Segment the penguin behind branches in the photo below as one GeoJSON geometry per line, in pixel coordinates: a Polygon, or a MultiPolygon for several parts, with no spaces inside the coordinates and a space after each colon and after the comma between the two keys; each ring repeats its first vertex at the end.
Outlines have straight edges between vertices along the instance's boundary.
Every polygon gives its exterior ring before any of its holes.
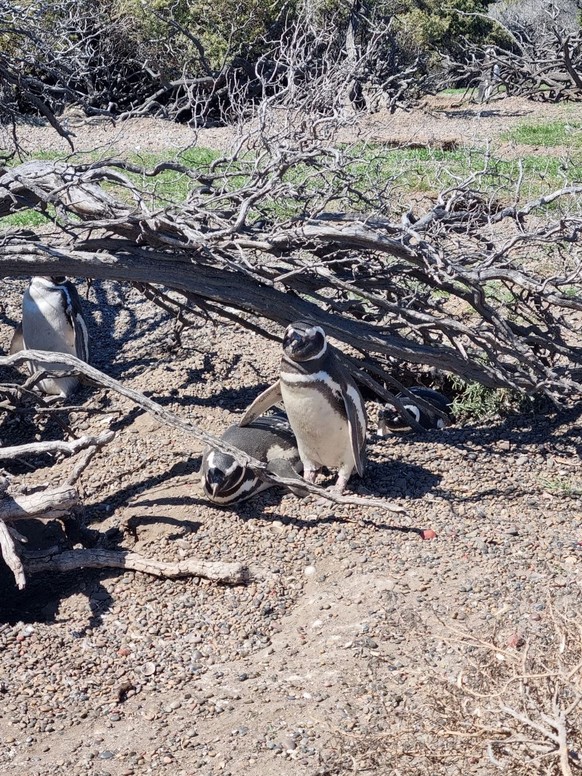
{"type": "Polygon", "coordinates": [[[364,469],[365,457],[366,414],[363,399],[351,375],[344,370],[332,346],[328,344],[324,330],[319,326],[303,322],[296,322],[287,327],[284,337],[279,380],[256,399],[243,415],[239,425],[245,426],[282,399],[295,436],[306,480],[312,484],[321,467],[335,468],[339,470],[334,490],[342,494],[354,469],[362,476],[364,469]]]}
{"type": "MultiPolygon", "coordinates": [[[[64,277],[34,276],[31,281],[23,297],[22,320],[14,333],[10,348],[10,354],[33,349],[73,355],[84,361],[89,362],[88,335],[79,297],[76,287],[64,277]]],[[[55,377],[40,380],[39,388],[43,393],[68,398],[75,390],[79,383],[77,376],[55,377]]],[[[58,364],[36,364],[30,361],[28,368],[31,373],[39,370],[64,371],[58,364]]]]}
{"type": "MultiPolygon", "coordinates": [[[[451,419],[451,401],[442,394],[434,390],[421,386],[416,386],[409,389],[410,393],[446,414],[447,420],[443,419],[440,415],[415,403],[413,399],[401,393],[396,397],[401,401],[405,409],[419,425],[426,430],[435,429],[441,429],[448,425],[451,419]]],[[[405,416],[402,415],[394,405],[388,404],[380,411],[377,436],[384,437],[391,431],[402,431],[409,430],[410,426],[405,416]]]]}
{"type": "MultiPolygon", "coordinates": [[[[221,440],[265,463],[269,472],[301,481],[300,473],[302,469],[295,438],[290,426],[283,416],[268,416],[257,419],[244,428],[236,424],[229,427],[223,434],[221,440]]],[[[201,469],[202,481],[205,494],[213,502],[224,505],[242,501],[269,487],[273,484],[262,480],[249,468],[241,465],[230,455],[209,447],[204,451],[201,469]]],[[[298,488],[297,495],[303,495],[298,488]]]]}

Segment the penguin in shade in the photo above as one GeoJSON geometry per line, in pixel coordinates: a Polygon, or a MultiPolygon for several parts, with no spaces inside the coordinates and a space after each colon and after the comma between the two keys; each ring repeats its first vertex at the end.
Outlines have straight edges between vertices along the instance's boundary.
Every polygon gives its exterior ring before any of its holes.
{"type": "Polygon", "coordinates": [[[295,322],[288,326],[284,336],[279,380],[256,399],[241,418],[240,425],[245,426],[282,399],[292,429],[296,437],[305,480],[312,484],[321,467],[338,469],[338,478],[333,489],[341,495],[354,469],[362,476],[365,464],[366,413],[362,397],[351,375],[343,369],[332,346],[328,344],[325,332],[320,326],[302,322],[295,322]]]}
{"type": "MultiPolygon", "coordinates": [[[[236,424],[229,427],[220,438],[230,445],[267,464],[267,470],[277,475],[301,480],[300,474],[302,469],[295,437],[286,419],[281,416],[266,416],[256,420],[244,428],[236,424]]],[[[204,492],[209,499],[218,504],[225,505],[243,501],[274,484],[259,479],[250,468],[241,465],[230,455],[209,447],[203,453],[201,470],[204,492]]]]}
{"type": "MultiPolygon", "coordinates": [[[[402,403],[404,408],[423,429],[442,429],[451,422],[451,401],[445,396],[437,391],[421,386],[416,386],[409,389],[410,393],[436,408],[446,415],[446,419],[437,413],[415,403],[414,399],[401,393],[396,396],[402,403]]],[[[386,437],[390,431],[402,431],[409,430],[410,426],[406,419],[394,405],[388,404],[380,412],[377,436],[386,437]]]]}
{"type": "MultiPolygon", "coordinates": [[[[23,297],[22,314],[22,321],[15,331],[10,348],[10,353],[34,349],[73,355],[86,362],[89,360],[87,328],[85,322],[78,293],[74,284],[63,277],[34,276],[31,281],[23,297]]],[[[47,394],[68,398],[78,386],[77,376],[55,377],[41,380],[38,389],[47,394]]],[[[36,364],[31,361],[28,367],[32,374],[40,369],[58,372],[64,370],[57,364],[36,364]]]]}

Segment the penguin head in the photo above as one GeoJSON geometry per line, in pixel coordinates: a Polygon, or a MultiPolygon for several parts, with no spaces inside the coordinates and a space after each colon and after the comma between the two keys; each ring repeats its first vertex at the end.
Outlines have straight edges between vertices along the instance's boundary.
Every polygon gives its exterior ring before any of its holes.
{"type": "Polygon", "coordinates": [[[300,362],[318,359],[324,356],[327,350],[327,339],[324,330],[319,326],[303,322],[296,322],[289,325],[286,330],[283,341],[283,348],[284,352],[291,360],[300,362]]]}
{"type": "MultiPolygon", "coordinates": [[[[388,431],[404,431],[410,429],[410,425],[397,409],[394,405],[387,404],[380,412],[377,435],[381,437],[386,436],[388,431]]],[[[421,423],[421,413],[419,407],[409,401],[405,401],[402,406],[412,417],[417,423],[421,423]]]]}
{"type": "Polygon", "coordinates": [[[51,290],[56,286],[60,286],[64,284],[66,280],[66,276],[33,276],[31,280],[31,285],[38,289],[51,290]]]}
{"type": "Polygon", "coordinates": [[[245,469],[230,456],[215,450],[209,453],[204,463],[204,488],[209,497],[215,498],[227,493],[235,493],[245,477],[245,469]]]}
{"type": "MultiPolygon", "coordinates": [[[[377,435],[383,437],[387,435],[387,431],[403,431],[411,429],[406,415],[411,416],[421,427],[427,430],[435,428],[442,429],[450,422],[445,420],[437,413],[416,404],[413,399],[398,393],[397,398],[401,401],[406,414],[401,414],[394,405],[388,404],[380,411],[377,435]]],[[[414,386],[408,390],[412,395],[418,397],[450,417],[450,401],[447,397],[432,389],[421,386],[414,386]]]]}

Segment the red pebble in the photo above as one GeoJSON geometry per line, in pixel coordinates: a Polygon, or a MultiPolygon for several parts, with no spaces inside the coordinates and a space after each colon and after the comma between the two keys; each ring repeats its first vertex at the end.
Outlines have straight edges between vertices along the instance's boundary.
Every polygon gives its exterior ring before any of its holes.
{"type": "Polygon", "coordinates": [[[429,540],[436,539],[437,537],[437,533],[432,529],[423,529],[420,531],[420,535],[423,540],[429,540]]]}

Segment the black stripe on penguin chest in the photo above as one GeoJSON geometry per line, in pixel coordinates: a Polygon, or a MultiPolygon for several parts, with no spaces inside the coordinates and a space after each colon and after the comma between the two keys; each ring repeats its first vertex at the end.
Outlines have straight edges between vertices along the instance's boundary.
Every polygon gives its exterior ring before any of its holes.
{"type": "Polygon", "coordinates": [[[300,403],[321,400],[325,401],[329,406],[332,412],[347,421],[347,415],[343,396],[342,387],[331,375],[324,362],[313,363],[308,370],[303,364],[298,364],[283,356],[281,364],[280,378],[283,396],[287,396],[285,403],[288,414],[294,415],[293,399],[296,398],[300,403]]]}

